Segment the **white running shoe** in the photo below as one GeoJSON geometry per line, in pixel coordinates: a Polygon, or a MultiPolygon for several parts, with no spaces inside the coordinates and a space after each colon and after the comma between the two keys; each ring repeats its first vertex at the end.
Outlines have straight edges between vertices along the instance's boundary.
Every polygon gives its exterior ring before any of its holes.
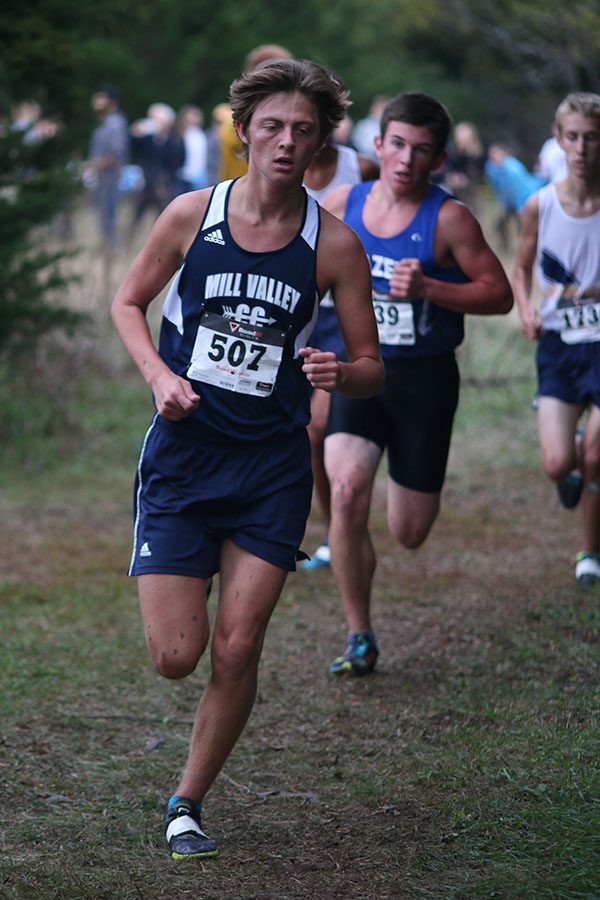
{"type": "Polygon", "coordinates": [[[594,584],[600,580],[600,559],[598,555],[590,552],[583,551],[577,554],[575,574],[577,583],[584,586],[589,586],[594,584]]]}

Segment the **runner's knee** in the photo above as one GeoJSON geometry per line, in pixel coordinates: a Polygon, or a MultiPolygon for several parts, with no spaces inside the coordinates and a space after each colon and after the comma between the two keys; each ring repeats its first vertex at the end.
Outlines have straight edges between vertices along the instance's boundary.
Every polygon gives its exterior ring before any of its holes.
{"type": "Polygon", "coordinates": [[[422,521],[388,518],[388,525],[390,533],[395,540],[405,548],[413,551],[422,545],[429,533],[434,521],[420,522],[422,521]]]}
{"type": "Polygon", "coordinates": [[[575,457],[568,458],[555,447],[548,447],[542,449],[542,462],[546,475],[552,480],[557,481],[565,477],[575,466],[575,457]]]}
{"type": "Polygon", "coordinates": [[[189,675],[195,670],[208,642],[208,629],[192,636],[186,634],[184,629],[159,641],[149,632],[146,637],[148,646],[154,667],[159,674],[168,679],[179,680],[189,675]]]}
{"type": "Polygon", "coordinates": [[[212,647],[212,672],[214,678],[230,681],[239,681],[250,671],[255,671],[258,663],[262,641],[258,641],[250,635],[233,634],[227,637],[215,635],[212,647]]]}
{"type": "Polygon", "coordinates": [[[200,649],[187,649],[184,647],[172,646],[158,651],[155,653],[151,647],[150,651],[153,663],[156,670],[160,675],[168,679],[176,680],[184,678],[194,672],[201,657],[204,647],[200,649]]]}
{"type": "MultiPolygon", "coordinates": [[[[332,516],[336,516],[340,524],[350,528],[366,521],[369,513],[370,497],[370,491],[361,479],[354,478],[350,475],[341,474],[333,477],[331,488],[331,506],[332,516]]],[[[331,481],[331,473],[329,473],[331,481]]]]}

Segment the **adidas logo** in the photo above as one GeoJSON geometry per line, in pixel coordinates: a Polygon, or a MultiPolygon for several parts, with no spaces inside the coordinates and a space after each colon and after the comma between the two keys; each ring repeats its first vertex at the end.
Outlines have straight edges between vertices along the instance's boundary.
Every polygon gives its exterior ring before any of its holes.
{"type": "Polygon", "coordinates": [[[207,241],[222,245],[225,245],[225,243],[221,229],[218,228],[203,237],[205,241],[207,241]]]}
{"type": "Polygon", "coordinates": [[[151,551],[147,542],[145,542],[140,549],[140,554],[139,552],[140,557],[149,557],[152,555],[151,551]]]}

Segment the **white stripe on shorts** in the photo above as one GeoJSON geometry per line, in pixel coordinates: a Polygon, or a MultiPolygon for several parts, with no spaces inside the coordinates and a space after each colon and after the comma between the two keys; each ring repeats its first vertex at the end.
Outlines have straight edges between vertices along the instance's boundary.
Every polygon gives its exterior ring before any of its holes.
{"type": "Polygon", "coordinates": [[[153,418],[152,422],[145,435],[141,450],[137,469],[138,479],[138,489],[136,493],[136,512],[134,524],[134,533],[132,555],[128,574],[131,575],[137,552],[138,542],[138,531],[140,515],[140,503],[142,487],[142,478],[141,473],[144,454],[149,437],[156,424],[158,413],[153,418]]]}

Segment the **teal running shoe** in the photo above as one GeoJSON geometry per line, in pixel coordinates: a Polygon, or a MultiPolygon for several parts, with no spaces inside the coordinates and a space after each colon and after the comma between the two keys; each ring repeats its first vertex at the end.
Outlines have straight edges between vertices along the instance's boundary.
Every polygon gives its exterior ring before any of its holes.
{"type": "Polygon", "coordinates": [[[330,568],[330,549],[328,545],[324,543],[318,547],[312,557],[303,561],[300,566],[301,569],[307,571],[314,571],[318,569],[326,568],[330,568]]]}
{"type": "Polygon", "coordinates": [[[164,828],[165,838],[173,860],[178,860],[213,857],[218,855],[216,842],[208,837],[201,828],[200,811],[200,805],[186,798],[180,798],[168,808],[164,818],[164,828]]]}
{"type": "Polygon", "coordinates": [[[363,676],[373,673],[379,653],[374,634],[370,631],[351,633],[348,638],[348,643],[345,653],[333,660],[329,667],[329,673],[337,675],[349,674],[355,676],[363,676]]]}

